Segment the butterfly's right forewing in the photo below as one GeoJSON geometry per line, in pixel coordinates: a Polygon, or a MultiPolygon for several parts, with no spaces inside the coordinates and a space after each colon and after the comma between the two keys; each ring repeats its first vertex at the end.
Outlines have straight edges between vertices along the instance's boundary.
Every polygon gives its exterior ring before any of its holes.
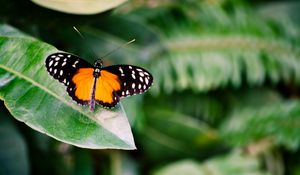
{"type": "Polygon", "coordinates": [[[92,68],[91,64],[78,57],[77,56],[66,53],[55,53],[50,55],[46,58],[45,65],[47,69],[47,70],[52,77],[67,86],[67,90],[68,94],[72,97],[73,100],[80,104],[86,104],[88,103],[79,99],[75,96],[75,85],[72,80],[72,79],[76,73],[77,73],[80,68],[92,68]]]}

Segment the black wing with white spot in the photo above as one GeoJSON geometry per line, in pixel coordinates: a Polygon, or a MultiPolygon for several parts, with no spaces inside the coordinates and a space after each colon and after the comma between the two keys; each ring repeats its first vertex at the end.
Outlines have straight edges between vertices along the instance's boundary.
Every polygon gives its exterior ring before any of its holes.
{"type": "Polygon", "coordinates": [[[71,83],[70,79],[71,80],[73,76],[79,68],[86,68],[91,67],[93,66],[89,63],[78,57],[77,56],[66,53],[56,53],[49,55],[46,59],[45,63],[47,70],[51,76],[56,79],[60,82],[65,84],[67,86],[71,83]]]}
{"type": "Polygon", "coordinates": [[[118,76],[121,82],[121,90],[116,92],[118,96],[119,97],[124,97],[139,94],[144,92],[148,90],[151,86],[153,82],[153,78],[151,74],[146,70],[140,67],[129,65],[112,65],[114,66],[110,66],[102,68],[102,70],[105,70],[114,74],[118,76]]]}
{"type": "Polygon", "coordinates": [[[67,86],[66,90],[67,90],[68,93],[72,98],[74,100],[79,104],[84,105],[88,104],[88,102],[80,100],[75,96],[75,85],[72,81],[72,78],[79,68],[92,68],[93,66],[89,63],[82,59],[77,56],[67,53],[55,53],[50,55],[46,58],[45,65],[47,69],[47,70],[52,77],[67,86]]]}

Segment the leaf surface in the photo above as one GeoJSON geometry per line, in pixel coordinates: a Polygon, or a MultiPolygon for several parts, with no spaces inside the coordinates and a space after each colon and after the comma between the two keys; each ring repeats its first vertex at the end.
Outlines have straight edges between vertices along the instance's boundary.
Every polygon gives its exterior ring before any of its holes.
{"type": "Polygon", "coordinates": [[[96,0],[87,0],[89,1],[83,0],[70,1],[64,0],[32,0],[32,2],[44,7],[59,11],[66,13],[77,14],[86,14],[86,15],[90,14],[94,14],[106,11],[110,9],[114,8],[123,3],[127,1],[125,0],[112,0],[114,1],[108,0],[100,0],[102,1],[96,0]]]}

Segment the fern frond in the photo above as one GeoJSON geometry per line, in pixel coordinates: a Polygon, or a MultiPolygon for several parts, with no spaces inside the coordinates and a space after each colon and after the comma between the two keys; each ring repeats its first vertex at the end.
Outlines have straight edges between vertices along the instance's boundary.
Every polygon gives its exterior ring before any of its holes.
{"type": "Polygon", "coordinates": [[[221,132],[223,134],[223,138],[231,144],[236,146],[240,146],[248,144],[259,140],[263,138],[268,138],[273,140],[275,144],[279,145],[283,145],[290,149],[294,150],[299,148],[300,143],[300,139],[299,135],[300,131],[300,119],[299,115],[300,111],[300,101],[288,101],[285,102],[258,107],[252,108],[241,108],[233,112],[231,116],[228,120],[224,122],[221,128],[221,132]]]}
{"type": "Polygon", "coordinates": [[[254,156],[244,155],[238,149],[226,155],[219,156],[209,159],[201,163],[188,159],[175,162],[168,165],[155,171],[153,175],[161,175],[184,174],[196,174],[203,175],[201,174],[220,175],[224,175],[241,174],[245,175],[249,174],[254,175],[269,175],[269,173],[261,169],[261,163],[258,157],[254,156]]]}
{"type": "MultiPolygon", "coordinates": [[[[178,24],[179,27],[169,30],[162,39],[167,54],[158,55],[152,65],[152,69],[159,86],[154,87],[153,93],[158,94],[161,90],[165,93],[170,93],[175,90],[180,91],[188,89],[192,89],[196,92],[204,92],[229,86],[240,87],[242,82],[246,82],[249,86],[261,86],[267,79],[274,84],[281,82],[291,82],[300,83],[300,56],[299,43],[284,37],[286,29],[281,32],[277,32],[267,20],[257,19],[259,16],[237,9],[231,14],[221,9],[214,8],[202,11],[206,18],[202,17],[198,17],[198,23],[184,25],[178,24]]],[[[286,26],[280,26],[282,29],[286,26]]]]}
{"type": "MultiPolygon", "coordinates": [[[[218,126],[219,122],[223,120],[226,110],[223,105],[220,95],[224,93],[219,93],[215,92],[214,94],[201,94],[193,93],[190,91],[186,91],[181,93],[172,93],[172,95],[165,95],[161,94],[160,96],[148,96],[144,100],[144,108],[147,114],[151,114],[157,110],[167,110],[172,111],[175,113],[181,113],[185,115],[190,116],[195,119],[206,123],[212,127],[218,126]]],[[[168,115],[164,115],[164,117],[173,117],[168,115]]],[[[149,115],[150,118],[153,115],[149,115]]],[[[173,113],[168,113],[171,114],[173,113]]]]}

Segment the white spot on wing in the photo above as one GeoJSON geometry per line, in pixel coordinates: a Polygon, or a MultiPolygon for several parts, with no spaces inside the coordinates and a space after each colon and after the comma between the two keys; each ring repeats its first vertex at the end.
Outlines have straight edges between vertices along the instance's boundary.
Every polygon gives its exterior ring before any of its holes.
{"type": "Polygon", "coordinates": [[[146,85],[145,86],[144,84],[143,89],[146,89],[146,85]]]}
{"type": "Polygon", "coordinates": [[[66,62],[64,62],[63,61],[62,66],[66,65],[66,62]]]}
{"type": "Polygon", "coordinates": [[[121,67],[119,67],[120,72],[123,74],[123,71],[121,67]]]}
{"type": "Polygon", "coordinates": [[[138,89],[141,89],[141,84],[139,84],[138,87],[138,89]]]}
{"type": "Polygon", "coordinates": [[[64,75],[63,74],[63,70],[60,70],[60,76],[64,75]]]}
{"type": "Polygon", "coordinates": [[[55,58],[56,56],[57,55],[52,55],[51,58],[55,58]]]}
{"type": "Polygon", "coordinates": [[[76,60],[72,66],[72,67],[76,68],[76,64],[80,61],[76,60]]]}
{"type": "Polygon", "coordinates": [[[143,72],[139,72],[139,75],[143,77],[144,77],[144,73],[143,72]]]}
{"type": "Polygon", "coordinates": [[[49,63],[49,67],[53,64],[53,60],[52,59],[49,63]]]}
{"type": "Polygon", "coordinates": [[[129,69],[132,69],[132,66],[129,66],[129,69]]]}
{"type": "Polygon", "coordinates": [[[58,62],[55,62],[54,66],[57,66],[58,64],[58,62]]]}
{"type": "Polygon", "coordinates": [[[139,79],[142,83],[143,82],[143,78],[141,77],[139,77],[139,79]]]}
{"type": "Polygon", "coordinates": [[[62,54],[58,54],[59,57],[63,57],[63,55],[62,54]]]}
{"type": "Polygon", "coordinates": [[[126,95],[130,95],[130,93],[128,89],[126,92],[126,95]]]}
{"type": "Polygon", "coordinates": [[[144,71],[143,70],[138,68],[138,69],[135,70],[142,72],[140,71],[144,71]]]}
{"type": "Polygon", "coordinates": [[[54,69],[54,74],[58,73],[57,72],[57,69],[54,69]]]}
{"type": "Polygon", "coordinates": [[[136,79],[135,75],[133,74],[131,74],[133,79],[136,79]]]}
{"type": "Polygon", "coordinates": [[[69,58],[72,56],[70,55],[66,56],[69,58]]]}
{"type": "Polygon", "coordinates": [[[56,57],[55,59],[56,61],[60,60],[60,57],[56,57]]]}
{"type": "Polygon", "coordinates": [[[134,90],[135,86],[135,83],[132,83],[132,87],[134,90]]]}
{"type": "Polygon", "coordinates": [[[145,82],[148,86],[149,81],[146,77],[145,80],[145,82]]]}

